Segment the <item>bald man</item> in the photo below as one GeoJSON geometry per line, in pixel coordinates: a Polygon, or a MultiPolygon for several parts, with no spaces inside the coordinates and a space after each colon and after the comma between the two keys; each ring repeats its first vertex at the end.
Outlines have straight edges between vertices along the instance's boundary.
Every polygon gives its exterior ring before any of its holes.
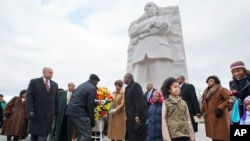
{"type": "Polygon", "coordinates": [[[55,140],[58,141],[70,141],[72,140],[73,128],[71,122],[68,117],[65,113],[67,106],[70,100],[72,95],[75,90],[75,84],[73,82],[69,82],[68,85],[68,89],[64,91],[59,92],[59,96],[58,96],[60,108],[59,106],[59,112],[58,116],[56,120],[55,133],[55,140]]]}
{"type": "Polygon", "coordinates": [[[146,122],[147,114],[146,103],[144,99],[143,92],[142,88],[140,84],[134,81],[133,75],[130,73],[126,73],[124,77],[124,83],[128,85],[126,86],[125,91],[125,110],[127,119],[126,124],[126,139],[130,141],[145,141],[146,139],[147,132],[145,122],[146,122]],[[142,128],[137,128],[137,127],[141,127],[142,128]],[[139,129],[141,130],[136,130],[139,129]]]}
{"type": "Polygon", "coordinates": [[[53,120],[57,115],[58,113],[58,84],[52,80],[51,81],[53,74],[53,69],[49,67],[44,67],[42,71],[43,76],[39,78],[32,79],[29,84],[28,86],[26,100],[26,110],[28,122],[29,122],[28,127],[28,131],[31,135],[31,141],[46,141],[47,139],[48,134],[51,133],[53,120]]]}
{"type": "Polygon", "coordinates": [[[148,109],[151,104],[150,102],[150,98],[152,98],[152,95],[156,89],[154,88],[152,83],[148,83],[146,87],[147,91],[144,93],[145,101],[146,99],[147,109],[148,109]]]}

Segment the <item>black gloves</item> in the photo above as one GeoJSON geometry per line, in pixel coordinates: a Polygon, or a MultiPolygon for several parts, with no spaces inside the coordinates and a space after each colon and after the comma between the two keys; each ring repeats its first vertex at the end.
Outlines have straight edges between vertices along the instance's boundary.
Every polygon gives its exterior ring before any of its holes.
{"type": "Polygon", "coordinates": [[[222,114],[223,111],[221,109],[217,108],[215,112],[216,117],[219,118],[222,114]]]}
{"type": "Polygon", "coordinates": [[[27,119],[30,120],[34,119],[35,117],[35,116],[34,112],[29,112],[27,115],[27,119]]]}
{"type": "Polygon", "coordinates": [[[95,127],[95,119],[91,119],[93,120],[90,120],[90,124],[92,128],[95,127]]]}
{"type": "Polygon", "coordinates": [[[243,94],[241,92],[237,91],[236,91],[234,95],[238,98],[242,98],[243,96],[243,94]]]}

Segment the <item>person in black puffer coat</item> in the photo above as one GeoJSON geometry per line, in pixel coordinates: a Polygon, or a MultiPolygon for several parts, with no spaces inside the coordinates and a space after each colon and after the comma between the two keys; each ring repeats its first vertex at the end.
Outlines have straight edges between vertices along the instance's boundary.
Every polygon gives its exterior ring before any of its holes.
{"type": "MultiPolygon", "coordinates": [[[[240,101],[239,107],[240,117],[242,117],[244,112],[243,107],[243,103],[242,103],[246,97],[250,95],[250,74],[249,70],[246,69],[244,62],[240,61],[237,61],[233,63],[230,65],[230,67],[233,79],[229,82],[229,85],[230,89],[234,96],[236,96],[240,101]]],[[[233,123],[233,124],[238,125],[239,123],[238,121],[237,123],[233,123]]]]}

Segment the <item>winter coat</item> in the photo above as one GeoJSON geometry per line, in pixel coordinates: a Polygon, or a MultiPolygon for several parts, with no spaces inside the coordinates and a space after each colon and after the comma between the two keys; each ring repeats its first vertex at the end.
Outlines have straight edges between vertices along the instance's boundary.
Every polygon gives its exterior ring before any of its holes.
{"type": "Polygon", "coordinates": [[[112,103],[112,109],[116,109],[116,112],[111,114],[109,114],[108,131],[108,138],[112,139],[121,140],[125,139],[126,127],[126,121],[125,108],[125,104],[124,91],[122,90],[120,91],[114,91],[112,95],[114,99],[112,103]]]}
{"type": "Polygon", "coordinates": [[[0,101],[2,109],[4,110],[6,107],[6,101],[4,99],[1,103],[0,101]]]}
{"type": "Polygon", "coordinates": [[[13,98],[8,102],[4,111],[5,118],[4,123],[2,129],[2,134],[5,135],[23,136],[25,136],[27,133],[27,128],[28,122],[26,118],[25,104],[25,100],[24,102],[21,97],[14,96],[16,97],[13,98]]]}
{"type": "Polygon", "coordinates": [[[96,86],[89,80],[79,85],[72,96],[70,101],[66,109],[66,115],[70,116],[71,117],[85,117],[91,119],[89,120],[94,120],[95,99],[96,98],[97,90],[96,86]]]}
{"type": "Polygon", "coordinates": [[[230,97],[229,96],[229,91],[225,88],[219,85],[217,85],[210,88],[211,89],[206,88],[202,96],[202,100],[201,111],[204,115],[204,119],[205,125],[206,136],[212,138],[212,139],[228,141],[229,139],[229,129],[230,125],[228,113],[228,101],[230,97]],[[220,117],[216,117],[216,109],[218,109],[218,108],[222,110],[222,113],[220,117]],[[221,133],[223,130],[223,134],[221,133]]]}
{"type": "Polygon", "coordinates": [[[3,99],[0,103],[0,128],[2,128],[3,124],[3,112],[6,106],[6,101],[4,100],[3,99]]]}
{"type": "Polygon", "coordinates": [[[126,123],[127,129],[127,139],[130,141],[145,141],[146,139],[146,128],[145,128],[139,133],[135,132],[135,127],[136,123],[135,121],[135,117],[138,116],[141,120],[142,125],[145,125],[146,120],[147,116],[146,114],[147,112],[146,104],[143,93],[142,89],[139,83],[133,81],[133,80],[126,86],[125,91],[125,110],[127,119],[126,123]]]}
{"type": "Polygon", "coordinates": [[[162,103],[154,103],[156,104],[152,104],[149,108],[148,112],[147,127],[147,141],[160,141],[164,140],[162,138],[162,129],[161,125],[162,121],[161,123],[162,119],[161,121],[162,115],[162,103]]]}
{"type": "Polygon", "coordinates": [[[198,123],[194,121],[194,117],[193,116],[197,115],[195,114],[200,114],[200,108],[197,96],[195,90],[194,86],[192,84],[184,83],[183,83],[181,87],[181,96],[183,100],[187,103],[189,111],[191,122],[192,120],[192,124],[193,126],[194,132],[197,132],[198,130],[198,123]]]}
{"type": "Polygon", "coordinates": [[[243,103],[242,103],[246,97],[250,95],[250,75],[246,75],[242,80],[238,80],[234,79],[229,82],[230,90],[235,90],[241,93],[241,96],[239,97],[241,101],[241,103],[239,105],[240,117],[242,117],[244,112],[243,105],[243,103]]]}
{"type": "Polygon", "coordinates": [[[68,119],[70,118],[66,118],[67,120],[66,124],[67,123],[66,127],[62,126],[64,118],[68,115],[65,115],[66,107],[67,107],[66,103],[67,105],[67,91],[61,91],[63,92],[59,92],[58,96],[59,106],[59,111],[58,116],[55,121],[56,125],[55,123],[55,141],[59,141],[59,137],[61,134],[61,129],[66,128],[67,128],[67,135],[68,139],[66,140],[71,141],[72,137],[73,129],[72,125],[71,120],[68,119]]]}
{"type": "Polygon", "coordinates": [[[190,141],[195,141],[195,137],[191,121],[187,104],[186,103],[182,98],[175,99],[170,96],[168,97],[170,98],[166,98],[164,101],[162,108],[162,130],[163,140],[166,141],[173,139],[171,138],[188,137],[190,141]]]}
{"type": "Polygon", "coordinates": [[[32,79],[29,84],[27,91],[26,102],[26,111],[27,113],[34,112],[35,116],[34,119],[29,120],[28,129],[28,133],[32,134],[33,135],[47,135],[51,133],[53,120],[57,116],[58,112],[58,84],[50,79],[50,88],[48,93],[42,76],[41,78],[32,79]]]}

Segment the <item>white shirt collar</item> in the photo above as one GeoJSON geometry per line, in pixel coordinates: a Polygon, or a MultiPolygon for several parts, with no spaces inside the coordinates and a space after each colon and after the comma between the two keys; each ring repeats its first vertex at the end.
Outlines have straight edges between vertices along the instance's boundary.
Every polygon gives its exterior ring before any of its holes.
{"type": "Polygon", "coordinates": [[[71,95],[72,93],[72,91],[71,93],[68,89],[67,91],[67,95],[71,95]]]}
{"type": "Polygon", "coordinates": [[[184,83],[181,83],[180,85],[180,89],[182,87],[184,83]]]}

